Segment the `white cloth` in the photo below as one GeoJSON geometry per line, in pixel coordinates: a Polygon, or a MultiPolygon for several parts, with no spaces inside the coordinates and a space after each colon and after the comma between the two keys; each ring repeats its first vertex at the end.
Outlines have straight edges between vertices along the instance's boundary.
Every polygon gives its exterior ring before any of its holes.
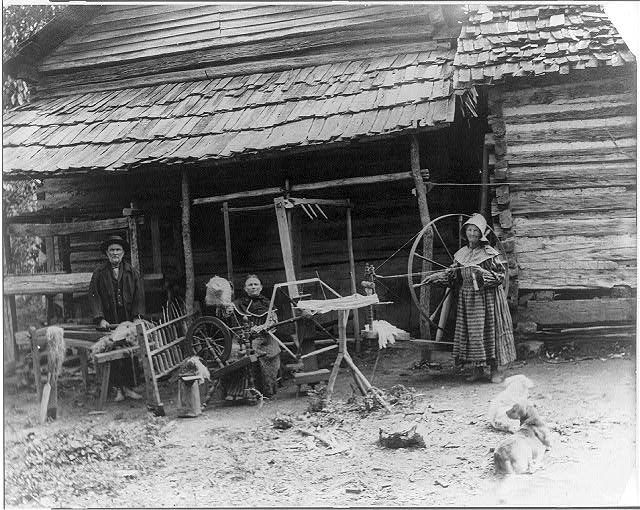
{"type": "Polygon", "coordinates": [[[373,327],[373,331],[378,334],[378,339],[379,349],[383,349],[390,345],[395,343],[397,337],[401,335],[409,335],[406,331],[400,329],[384,320],[374,320],[372,325],[373,327]]]}
{"type": "Polygon", "coordinates": [[[360,308],[378,303],[379,301],[377,294],[367,295],[355,294],[348,296],[323,300],[301,300],[297,303],[296,307],[301,310],[309,311],[312,313],[323,313],[340,310],[348,310],[360,308]]]}

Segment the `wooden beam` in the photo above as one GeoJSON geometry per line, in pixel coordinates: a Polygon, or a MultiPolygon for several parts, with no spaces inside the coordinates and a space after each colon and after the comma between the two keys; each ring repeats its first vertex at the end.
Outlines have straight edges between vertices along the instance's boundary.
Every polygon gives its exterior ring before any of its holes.
{"type": "MultiPolygon", "coordinates": [[[[414,182],[420,217],[423,227],[427,225],[431,221],[426,194],[426,189],[420,168],[419,142],[416,135],[410,135],[410,158],[411,172],[414,182]]],[[[433,234],[429,230],[425,235],[423,241],[423,253],[426,258],[433,259],[433,234]]],[[[420,313],[420,330],[421,338],[430,340],[430,334],[429,321],[420,313]]],[[[428,286],[422,286],[420,294],[420,304],[425,310],[429,310],[430,295],[428,286]]],[[[423,259],[422,270],[425,273],[431,270],[431,264],[423,259]]]]}
{"type": "Polygon", "coordinates": [[[616,298],[614,299],[593,299],[573,300],[539,301],[534,300],[528,301],[526,307],[519,308],[519,316],[521,321],[531,321],[545,327],[564,325],[579,325],[624,322],[636,322],[636,300],[632,298],[616,298]]]}
{"type": "MultiPolygon", "coordinates": [[[[412,172],[398,172],[400,173],[386,174],[340,179],[303,184],[293,184],[290,188],[290,192],[297,192],[319,190],[338,187],[361,185],[365,185],[412,180],[414,176],[412,172]]],[[[197,198],[192,201],[192,205],[200,205],[210,203],[220,203],[237,199],[279,195],[283,193],[283,189],[278,187],[272,187],[256,190],[250,190],[216,196],[197,198]]],[[[428,174],[428,170],[417,170],[423,179],[428,174]]]]}
{"type": "Polygon", "coordinates": [[[115,219],[84,221],[65,223],[37,224],[25,224],[15,223],[7,225],[7,231],[11,234],[17,236],[33,235],[43,237],[64,235],[111,230],[124,229],[128,227],[128,218],[115,218],[115,219]]]}
{"type": "Polygon", "coordinates": [[[92,273],[86,272],[84,273],[72,273],[68,274],[64,273],[44,274],[16,275],[5,275],[4,280],[3,292],[5,296],[18,295],[45,294],[51,294],[81,292],[86,292],[88,291],[92,273]]]}
{"type": "Polygon", "coordinates": [[[137,223],[133,215],[127,216],[129,240],[130,246],[130,254],[131,264],[134,270],[138,271],[140,274],[140,268],[138,246],[137,223]]]}
{"type": "Polygon", "coordinates": [[[194,298],[194,278],[195,280],[192,248],[190,222],[190,198],[189,179],[186,169],[182,170],[181,186],[182,202],[181,200],[182,212],[182,238],[184,250],[185,280],[185,305],[187,314],[193,314],[194,298]]]}
{"type": "Polygon", "coordinates": [[[223,212],[225,238],[226,260],[228,281],[233,285],[233,271],[232,252],[230,230],[230,226],[229,209],[228,202],[225,201],[222,208],[223,212]]]}
{"type": "MultiPolygon", "coordinates": [[[[284,199],[280,198],[276,198],[274,201],[279,234],[282,253],[285,270],[285,274],[287,281],[295,281],[296,279],[295,272],[289,227],[286,214],[286,210],[284,206],[284,199]]],[[[297,298],[299,295],[298,289],[296,285],[290,285],[288,288],[290,297],[293,299],[297,298]]]]}
{"type": "MultiPolygon", "coordinates": [[[[351,208],[347,208],[346,213],[346,225],[347,243],[349,259],[351,291],[354,295],[357,291],[355,269],[355,264],[353,248],[352,224],[351,215],[351,208]]],[[[356,345],[356,352],[359,353],[361,348],[361,339],[358,308],[353,309],[353,322],[354,334],[356,345]]]]}

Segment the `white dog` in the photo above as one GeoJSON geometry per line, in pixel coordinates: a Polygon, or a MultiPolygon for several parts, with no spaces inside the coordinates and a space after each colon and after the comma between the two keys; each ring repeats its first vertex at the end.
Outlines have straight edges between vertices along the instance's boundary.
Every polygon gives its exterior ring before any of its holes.
{"type": "Polygon", "coordinates": [[[490,402],[488,410],[488,419],[491,426],[496,429],[514,433],[520,428],[520,423],[518,419],[511,419],[506,412],[516,404],[526,407],[528,403],[529,389],[534,387],[534,383],[524,375],[518,374],[505,379],[503,384],[506,388],[500,393],[490,402]]]}

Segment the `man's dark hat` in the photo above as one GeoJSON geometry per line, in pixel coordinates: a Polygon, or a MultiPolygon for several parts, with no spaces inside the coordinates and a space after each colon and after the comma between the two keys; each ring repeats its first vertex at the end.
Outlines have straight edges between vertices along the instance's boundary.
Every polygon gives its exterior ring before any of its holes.
{"type": "Polygon", "coordinates": [[[117,244],[121,246],[126,253],[129,249],[129,243],[119,235],[111,235],[104,240],[101,244],[101,250],[104,254],[110,245],[117,244]]]}

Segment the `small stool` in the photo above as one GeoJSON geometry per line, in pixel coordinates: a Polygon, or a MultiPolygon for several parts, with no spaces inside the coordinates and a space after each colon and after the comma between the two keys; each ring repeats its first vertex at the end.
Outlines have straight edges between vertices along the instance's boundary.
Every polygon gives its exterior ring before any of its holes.
{"type": "Polygon", "coordinates": [[[201,376],[195,375],[193,376],[181,376],[178,380],[178,394],[177,398],[178,406],[178,417],[196,417],[202,414],[200,394],[198,381],[201,380],[201,376]]]}

